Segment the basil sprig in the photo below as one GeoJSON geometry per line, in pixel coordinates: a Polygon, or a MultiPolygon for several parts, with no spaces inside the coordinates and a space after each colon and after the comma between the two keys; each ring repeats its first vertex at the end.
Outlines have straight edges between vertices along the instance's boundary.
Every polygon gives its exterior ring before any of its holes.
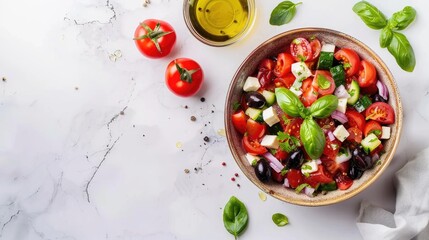
{"type": "Polygon", "coordinates": [[[224,225],[227,231],[232,234],[235,238],[236,239],[245,229],[248,223],[248,214],[246,206],[238,199],[234,196],[232,196],[226,204],[224,208],[223,215],[223,219],[224,225]]]}
{"type": "Polygon", "coordinates": [[[322,154],[326,143],[325,136],[321,128],[313,118],[325,118],[331,115],[338,105],[338,98],[334,95],[327,95],[318,99],[311,105],[309,109],[304,107],[304,106],[300,100],[293,92],[288,89],[282,87],[275,89],[275,93],[278,104],[283,111],[290,116],[295,117],[302,117],[304,120],[300,129],[300,138],[307,153],[313,159],[319,158],[322,154]]]}
{"type": "Polygon", "coordinates": [[[405,35],[396,31],[404,30],[413,22],[416,17],[416,10],[410,6],[406,6],[401,10],[393,14],[391,18],[387,19],[376,7],[365,1],[360,1],[354,5],[353,10],[364,22],[369,28],[381,30],[379,40],[381,48],[387,48],[389,52],[393,55],[398,65],[404,70],[410,72],[414,70],[416,64],[415,55],[412,47],[405,35]]]}
{"type": "Polygon", "coordinates": [[[283,1],[275,7],[271,13],[270,19],[269,22],[271,25],[276,25],[278,26],[289,23],[292,20],[296,13],[296,6],[297,6],[303,2],[294,3],[290,1],[283,1]]]}

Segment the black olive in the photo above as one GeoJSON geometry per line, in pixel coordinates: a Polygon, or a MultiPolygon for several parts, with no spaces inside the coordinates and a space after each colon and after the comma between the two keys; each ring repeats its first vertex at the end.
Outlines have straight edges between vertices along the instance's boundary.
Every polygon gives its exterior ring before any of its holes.
{"type": "Polygon", "coordinates": [[[245,99],[248,106],[254,108],[263,108],[266,104],[266,100],[264,96],[261,93],[257,92],[250,92],[245,95],[245,99]]]}
{"type": "Polygon", "coordinates": [[[349,167],[348,175],[351,179],[356,180],[354,179],[358,179],[363,175],[364,171],[360,169],[355,165],[353,161],[350,164],[350,169],[349,167]]]}
{"type": "Polygon", "coordinates": [[[365,153],[363,149],[361,148],[357,148],[353,151],[352,162],[354,162],[355,166],[364,171],[365,170],[371,168],[373,165],[372,157],[365,153]]]}
{"type": "Polygon", "coordinates": [[[286,161],[286,168],[291,169],[300,169],[300,168],[304,161],[304,154],[302,150],[300,149],[298,149],[290,154],[286,161]]]}
{"type": "Polygon", "coordinates": [[[258,179],[263,182],[268,182],[271,178],[271,170],[268,161],[265,159],[260,159],[254,168],[255,169],[255,173],[258,179]]]}
{"type": "Polygon", "coordinates": [[[380,95],[376,93],[377,94],[372,95],[374,96],[372,97],[374,102],[382,102],[386,103],[388,99],[385,99],[380,95]]]}

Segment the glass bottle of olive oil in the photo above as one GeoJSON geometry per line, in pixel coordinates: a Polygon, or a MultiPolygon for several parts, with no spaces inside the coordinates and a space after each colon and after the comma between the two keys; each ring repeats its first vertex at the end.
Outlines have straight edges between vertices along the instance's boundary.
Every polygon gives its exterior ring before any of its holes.
{"type": "Polygon", "coordinates": [[[226,41],[238,35],[248,25],[249,11],[247,0],[190,0],[190,18],[197,32],[202,36],[213,41],[226,41]]]}

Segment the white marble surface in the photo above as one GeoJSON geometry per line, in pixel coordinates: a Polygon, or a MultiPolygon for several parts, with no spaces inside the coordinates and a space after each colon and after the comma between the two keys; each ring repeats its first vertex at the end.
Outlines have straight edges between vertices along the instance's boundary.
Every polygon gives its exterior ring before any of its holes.
{"type": "Polygon", "coordinates": [[[365,26],[351,9],[355,1],[305,1],[299,6],[297,15],[290,24],[278,27],[268,25],[270,12],[279,1],[256,0],[257,13],[255,25],[249,35],[239,43],[223,48],[215,48],[204,45],[191,36],[182,20],[182,0],[152,0],[148,7],[143,7],[144,0],[42,0],[22,1],[0,0],[0,77],[5,79],[0,82],[0,239],[234,239],[224,229],[222,221],[222,208],[232,194],[247,204],[250,216],[249,227],[240,239],[361,239],[355,223],[360,202],[364,199],[391,210],[394,206],[393,174],[418,151],[428,146],[429,118],[429,82],[427,71],[429,50],[427,46],[429,17],[425,10],[429,5],[426,1],[370,1],[389,16],[409,4],[418,10],[418,18],[405,32],[415,49],[417,65],[413,73],[404,72],[396,64],[392,56],[378,45],[378,32],[365,26]],[[239,64],[252,49],[265,40],[288,29],[309,26],[330,28],[344,32],[363,41],[385,60],[396,79],[402,98],[404,110],[404,127],[400,145],[395,157],[385,174],[365,191],[353,198],[337,205],[314,208],[300,207],[285,203],[270,197],[264,202],[258,198],[259,190],[241,175],[234,183],[230,179],[236,173],[241,174],[230,153],[224,136],[218,133],[224,128],[223,115],[224,101],[229,82],[239,64]],[[162,60],[148,60],[138,52],[132,40],[134,30],[138,23],[147,18],[159,18],[170,22],[176,30],[178,38],[176,48],[172,54],[162,60]],[[169,92],[164,83],[164,71],[168,62],[177,57],[189,57],[199,61],[205,72],[205,86],[194,98],[179,98],[169,92]],[[289,216],[291,224],[280,229],[271,222],[271,214],[281,212],[289,216]],[[206,135],[211,139],[207,144],[203,139],[206,135]],[[198,118],[195,122],[190,120],[191,116],[198,118]]]}

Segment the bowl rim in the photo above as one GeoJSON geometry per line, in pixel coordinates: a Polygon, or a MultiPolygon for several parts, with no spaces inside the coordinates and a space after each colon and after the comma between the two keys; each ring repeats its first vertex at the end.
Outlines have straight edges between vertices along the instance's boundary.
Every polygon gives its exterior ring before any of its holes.
{"type": "Polygon", "coordinates": [[[395,79],[387,66],[377,54],[365,44],[359,40],[347,34],[336,30],[324,28],[310,27],[294,29],[280,33],[264,41],[248,54],[237,69],[229,85],[226,97],[224,109],[225,109],[224,120],[225,130],[228,146],[232,154],[235,161],[240,169],[249,180],[261,190],[282,201],[302,206],[309,206],[313,207],[329,205],[341,202],[351,198],[364,190],[380,177],[390,164],[396,152],[401,137],[403,121],[403,113],[401,97],[395,79]],[[337,196],[333,198],[329,198],[322,201],[303,201],[300,199],[288,198],[283,195],[269,189],[269,186],[259,181],[254,181],[250,174],[247,170],[244,161],[238,161],[241,157],[238,152],[234,149],[233,142],[233,134],[229,130],[232,124],[230,120],[230,115],[232,107],[230,101],[234,87],[237,83],[237,79],[239,79],[239,72],[256,52],[271,42],[275,41],[291,34],[307,33],[310,32],[318,33],[323,32],[332,35],[340,36],[345,38],[367,51],[382,68],[395,93],[395,97],[394,102],[396,106],[395,118],[396,130],[397,128],[396,137],[392,143],[390,151],[385,153],[384,160],[378,170],[369,178],[356,188],[349,192],[337,196]]]}
{"type": "Polygon", "coordinates": [[[249,33],[255,22],[256,10],[255,0],[246,0],[248,4],[248,18],[245,27],[235,36],[226,41],[218,41],[210,40],[202,36],[195,28],[190,18],[189,12],[190,4],[196,0],[183,0],[183,6],[182,11],[185,24],[188,29],[195,38],[201,42],[207,45],[215,47],[221,47],[230,45],[238,41],[243,38],[249,33]]]}

